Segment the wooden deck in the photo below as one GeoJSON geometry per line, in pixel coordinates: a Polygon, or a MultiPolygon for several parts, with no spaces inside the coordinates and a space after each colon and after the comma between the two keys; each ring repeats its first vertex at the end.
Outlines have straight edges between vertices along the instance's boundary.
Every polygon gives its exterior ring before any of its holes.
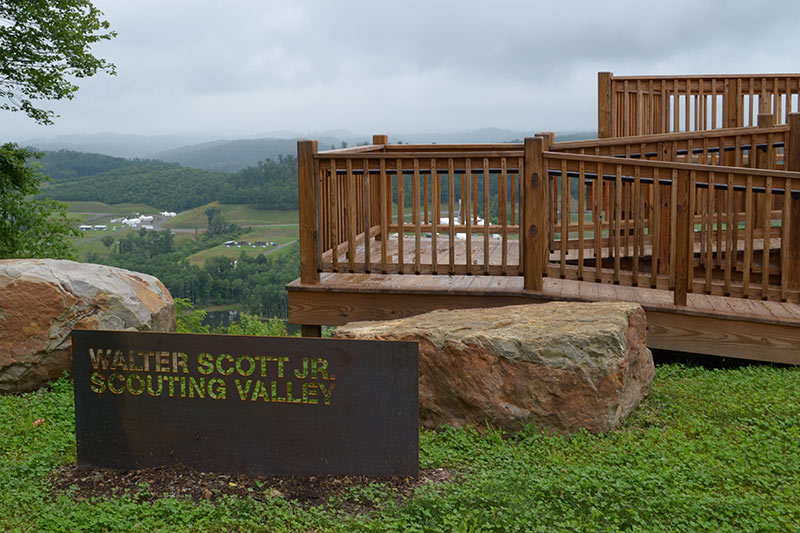
{"type": "Polygon", "coordinates": [[[800,364],[800,112],[800,74],[619,77],[601,72],[598,77],[598,139],[557,143],[553,133],[539,133],[519,143],[410,145],[390,143],[386,135],[375,135],[371,145],[319,152],[317,141],[298,141],[298,171],[301,258],[300,279],[289,285],[289,321],[305,325],[304,334],[319,334],[318,326],[405,316],[442,308],[486,307],[558,300],[637,302],[647,311],[649,346],[656,348],[785,363],[800,364]]]}
{"type": "Polygon", "coordinates": [[[290,322],[304,324],[339,325],[354,321],[392,319],[445,308],[469,308],[538,303],[549,301],[627,301],[639,303],[646,311],[648,323],[648,346],[653,348],[784,363],[800,364],[800,305],[796,304],[696,294],[688,294],[688,306],[674,306],[672,291],[573,280],[545,278],[542,292],[525,291],[522,276],[492,276],[322,273],[318,284],[304,285],[298,280],[288,284],[290,322]]]}

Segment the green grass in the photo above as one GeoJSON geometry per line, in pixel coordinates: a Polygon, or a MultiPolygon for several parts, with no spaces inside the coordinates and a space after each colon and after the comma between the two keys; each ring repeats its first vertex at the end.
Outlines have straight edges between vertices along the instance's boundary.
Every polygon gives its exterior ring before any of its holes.
{"type": "Polygon", "coordinates": [[[338,500],[307,511],[280,498],[261,501],[234,498],[198,503],[163,498],[152,504],[138,503],[135,494],[112,499],[77,501],[68,495],[51,498],[48,477],[55,467],[75,460],[74,415],[70,380],[58,380],[48,392],[0,397],[0,488],[0,530],[41,531],[172,530],[379,531],[797,531],[800,526],[800,369],[756,366],[716,370],[672,364],[658,367],[652,392],[621,428],[602,437],[581,433],[568,437],[549,435],[531,427],[512,437],[493,431],[447,429],[421,432],[420,455],[422,468],[451,468],[463,473],[457,482],[420,488],[403,506],[390,501],[381,483],[352,492],[352,499],[374,498],[378,510],[362,515],[347,514],[338,500]],[[40,427],[32,427],[38,417],[46,420],[40,427]]]}
{"type": "MultiPolygon", "coordinates": [[[[239,257],[243,250],[247,255],[254,256],[260,254],[268,253],[269,255],[282,253],[283,249],[272,252],[276,248],[271,246],[264,248],[240,247],[242,248],[233,247],[227,248],[223,245],[219,245],[191,255],[187,258],[190,263],[202,266],[209,257],[220,256],[233,259],[239,257]]],[[[297,240],[299,236],[299,231],[297,226],[291,225],[285,226],[275,226],[267,228],[260,228],[234,239],[237,241],[247,241],[252,242],[257,241],[276,242],[278,246],[284,244],[292,242],[297,240]]]]}
{"type": "Polygon", "coordinates": [[[260,210],[247,205],[220,204],[216,201],[212,203],[182,212],[170,220],[164,223],[164,227],[173,228],[206,228],[209,223],[204,211],[211,206],[218,206],[221,210],[222,214],[229,223],[234,223],[242,227],[269,224],[298,224],[298,210],[260,210]]]}

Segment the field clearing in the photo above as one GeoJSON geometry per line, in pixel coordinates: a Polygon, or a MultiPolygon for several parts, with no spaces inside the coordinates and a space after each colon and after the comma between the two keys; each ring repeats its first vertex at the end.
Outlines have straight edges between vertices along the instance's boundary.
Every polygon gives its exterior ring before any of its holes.
{"type": "Polygon", "coordinates": [[[204,211],[210,207],[219,207],[223,216],[228,223],[234,223],[242,227],[272,224],[298,224],[298,210],[260,210],[247,205],[220,204],[216,201],[208,204],[182,212],[162,225],[165,227],[175,229],[203,229],[207,227],[208,221],[204,211]]]}
{"type": "MultiPolygon", "coordinates": [[[[230,259],[238,258],[242,252],[250,256],[256,256],[262,254],[272,255],[274,253],[281,254],[287,247],[276,251],[276,246],[267,246],[267,248],[255,247],[226,247],[222,244],[191,255],[187,258],[190,263],[201,267],[207,259],[216,256],[226,257],[230,259]]],[[[276,242],[280,246],[298,240],[298,227],[294,225],[278,226],[266,228],[260,228],[239,237],[235,240],[253,242],[257,241],[276,242]]]]}

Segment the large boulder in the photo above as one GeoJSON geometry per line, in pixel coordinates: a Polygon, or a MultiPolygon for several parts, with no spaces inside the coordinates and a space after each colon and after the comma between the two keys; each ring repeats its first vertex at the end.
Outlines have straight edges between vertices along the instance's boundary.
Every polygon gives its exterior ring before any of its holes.
{"type": "Polygon", "coordinates": [[[66,370],[72,370],[70,333],[73,328],[119,330],[160,331],[175,331],[174,303],[168,291],[159,280],[151,276],[118,268],[60,260],[40,259],[22,259],[18,260],[0,260],[0,392],[22,392],[36,389],[49,380],[59,377],[66,370]]]}
{"type": "Polygon", "coordinates": [[[528,424],[566,434],[584,428],[593,433],[607,432],[621,422],[649,391],[654,373],[652,356],[646,345],[646,320],[644,311],[638,304],[620,303],[550,303],[481,309],[443,310],[390,321],[353,323],[337,328],[333,335],[340,338],[418,341],[420,351],[419,368],[420,422],[428,428],[442,425],[485,427],[486,423],[513,432],[528,424]]]}

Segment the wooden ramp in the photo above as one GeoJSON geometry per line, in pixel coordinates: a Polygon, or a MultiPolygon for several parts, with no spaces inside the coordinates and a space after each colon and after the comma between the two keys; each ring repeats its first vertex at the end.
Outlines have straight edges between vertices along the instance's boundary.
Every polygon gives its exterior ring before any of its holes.
{"type": "Polygon", "coordinates": [[[524,290],[522,276],[500,276],[321,273],[318,284],[302,284],[299,279],[289,284],[289,321],[296,324],[339,325],[354,321],[392,319],[445,308],[472,308],[560,301],[627,301],[639,303],[646,311],[648,323],[648,346],[652,348],[800,365],[800,305],[796,304],[688,293],[688,306],[674,306],[672,291],[544,277],[544,289],[539,293],[524,290]]]}

